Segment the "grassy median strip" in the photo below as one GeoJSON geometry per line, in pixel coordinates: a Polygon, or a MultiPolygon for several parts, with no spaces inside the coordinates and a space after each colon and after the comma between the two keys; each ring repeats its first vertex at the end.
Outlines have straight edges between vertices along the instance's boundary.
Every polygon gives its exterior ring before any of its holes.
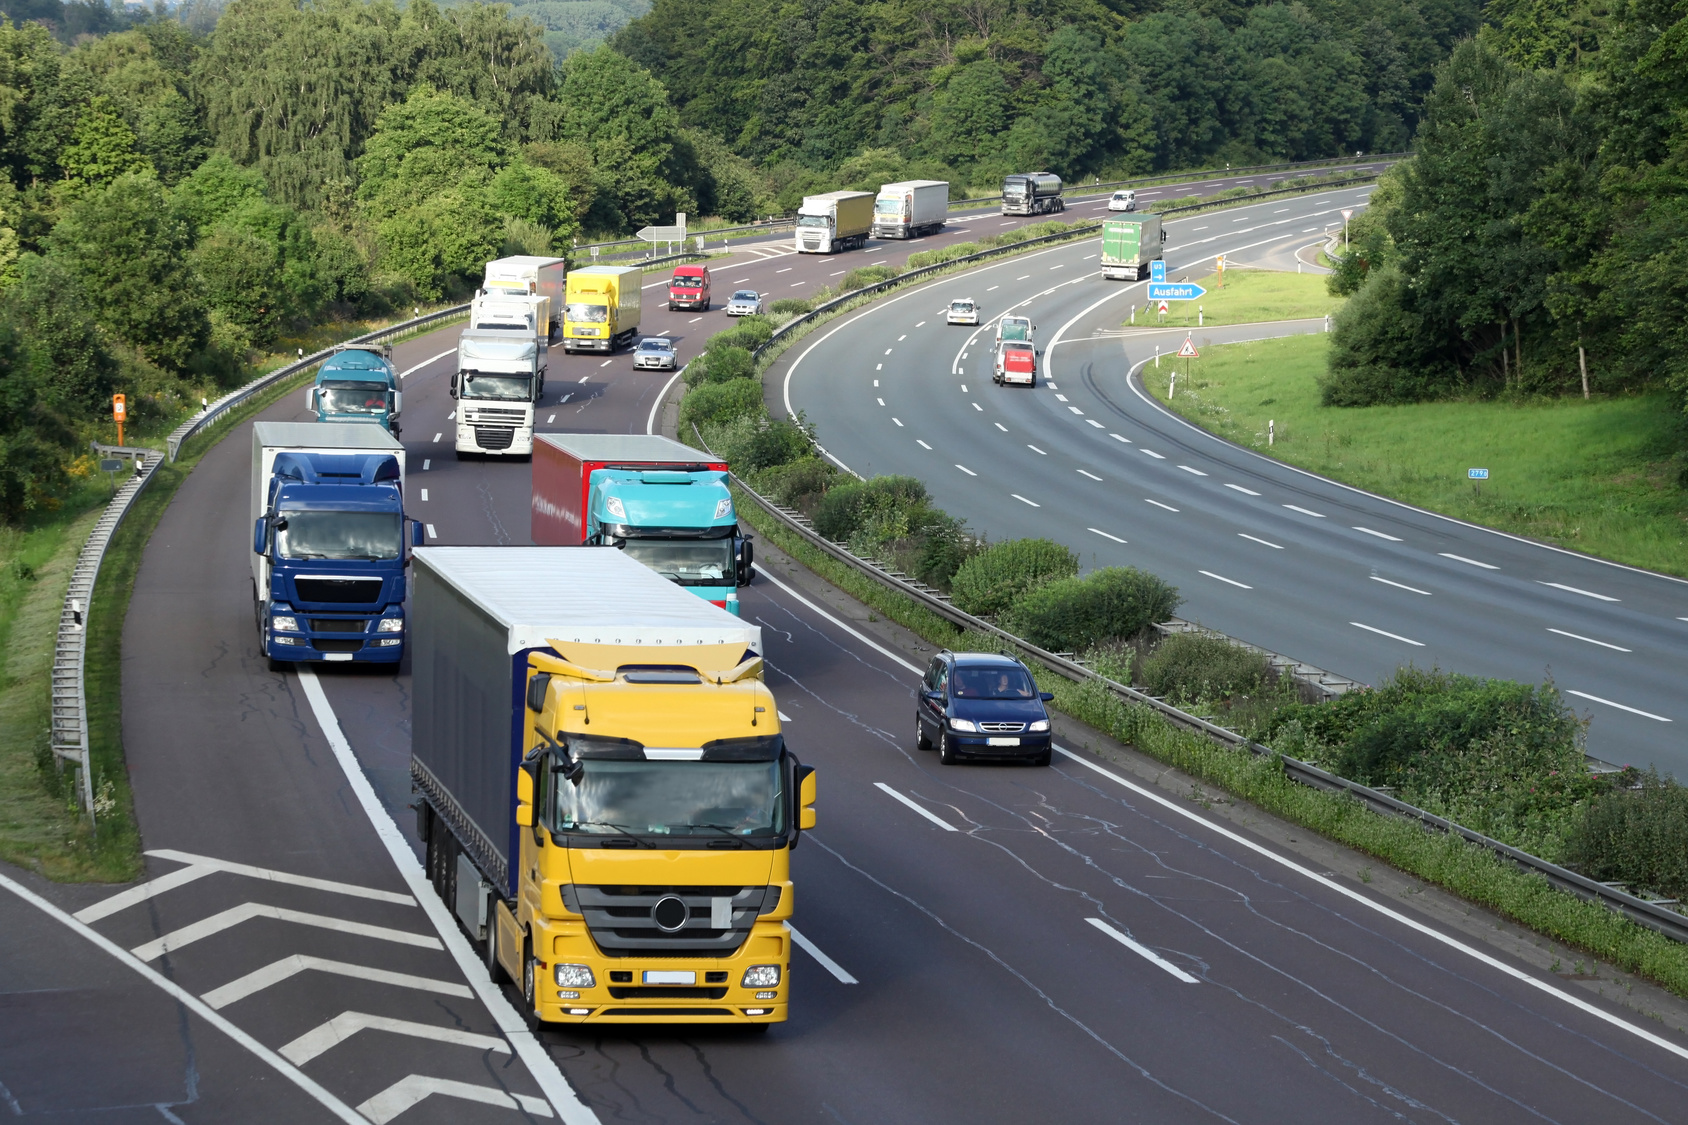
{"type": "Polygon", "coordinates": [[[1144,369],[1144,385],[1164,403],[1174,368],[1179,374],[1171,407],[1190,420],[1234,442],[1337,480],[1458,518],[1635,566],[1688,577],[1688,502],[1675,454],[1683,421],[1663,392],[1593,398],[1446,401],[1373,407],[1322,406],[1318,381],[1327,368],[1328,336],[1317,334],[1208,348],[1199,359],[1144,369]],[[1470,468],[1486,468],[1490,476],[1480,484],[1467,479],[1470,468]]]}
{"type": "Polygon", "coordinates": [[[1120,327],[1140,329],[1213,327],[1278,320],[1321,318],[1335,312],[1345,299],[1328,294],[1324,275],[1286,273],[1232,268],[1225,272],[1222,286],[1216,274],[1200,277],[1168,274],[1171,280],[1196,282],[1208,291],[1196,301],[1170,301],[1167,315],[1157,315],[1152,302],[1145,302],[1120,327]]]}
{"type": "MultiPolygon", "coordinates": [[[[1285,776],[1280,759],[1227,747],[1175,726],[1150,707],[1125,702],[1095,681],[1077,683],[1033,666],[1043,688],[1054,693],[1056,708],[1151,756],[1291,822],[1370,855],[1537,931],[1653,981],[1680,995],[1688,996],[1688,948],[1600,906],[1556,890],[1543,877],[1523,870],[1460,837],[1428,831],[1416,821],[1376,814],[1352,797],[1301,786],[1285,776]]],[[[773,544],[829,582],[936,645],[997,648],[994,641],[965,632],[913,600],[813,546],[739,494],[738,516],[773,544]]]]}

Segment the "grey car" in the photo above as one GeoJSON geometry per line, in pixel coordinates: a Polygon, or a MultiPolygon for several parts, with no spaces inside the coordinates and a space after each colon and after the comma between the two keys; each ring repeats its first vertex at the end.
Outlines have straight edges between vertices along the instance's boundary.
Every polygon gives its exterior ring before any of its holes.
{"type": "Polygon", "coordinates": [[[755,290],[741,289],[733,293],[725,308],[726,316],[741,316],[759,314],[763,312],[763,300],[761,294],[755,290]]]}
{"type": "Polygon", "coordinates": [[[634,352],[634,368],[639,368],[672,370],[676,365],[676,354],[673,342],[663,337],[647,337],[640,341],[634,352]]]}

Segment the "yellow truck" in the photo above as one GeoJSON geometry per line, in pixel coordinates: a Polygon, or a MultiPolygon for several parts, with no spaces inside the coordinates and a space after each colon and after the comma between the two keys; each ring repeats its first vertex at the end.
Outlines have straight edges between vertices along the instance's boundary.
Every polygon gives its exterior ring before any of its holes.
{"type": "Polygon", "coordinates": [[[643,270],[630,266],[591,266],[577,269],[567,275],[564,300],[563,343],[565,352],[590,351],[609,353],[632,341],[639,331],[643,270]]]}
{"type": "Polygon", "coordinates": [[[417,549],[411,602],[414,681],[412,773],[428,873],[438,894],[482,948],[490,971],[515,981],[532,1016],[545,1023],[725,1023],[767,1026],[787,1019],[793,897],[788,854],[815,820],[815,775],[786,746],[773,696],[762,680],[761,629],[690,594],[616,549],[581,547],[465,547],[417,549]]]}

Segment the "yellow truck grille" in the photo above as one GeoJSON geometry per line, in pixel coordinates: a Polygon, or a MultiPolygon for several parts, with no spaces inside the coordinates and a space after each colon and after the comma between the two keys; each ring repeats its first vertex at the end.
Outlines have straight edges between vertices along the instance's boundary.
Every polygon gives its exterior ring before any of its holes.
{"type": "Polygon", "coordinates": [[[585,916],[587,928],[599,948],[606,954],[628,956],[731,956],[743,943],[759,915],[777,906],[780,887],[763,886],[744,887],[688,886],[607,886],[573,885],[563,888],[566,907],[585,916]]]}

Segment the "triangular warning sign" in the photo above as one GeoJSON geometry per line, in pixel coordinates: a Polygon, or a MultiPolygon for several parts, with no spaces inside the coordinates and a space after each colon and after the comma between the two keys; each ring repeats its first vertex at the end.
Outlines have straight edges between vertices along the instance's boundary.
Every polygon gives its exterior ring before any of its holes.
{"type": "Polygon", "coordinates": [[[1185,342],[1176,354],[1180,357],[1192,358],[1199,357],[1199,353],[1193,344],[1193,340],[1187,337],[1185,342]]]}

